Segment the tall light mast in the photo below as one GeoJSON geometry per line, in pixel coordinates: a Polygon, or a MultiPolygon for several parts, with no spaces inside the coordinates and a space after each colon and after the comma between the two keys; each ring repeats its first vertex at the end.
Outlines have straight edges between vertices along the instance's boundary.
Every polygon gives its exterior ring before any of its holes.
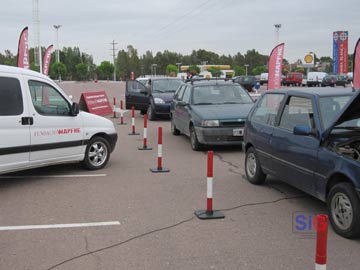
{"type": "Polygon", "coordinates": [[[34,43],[34,55],[35,65],[40,67],[39,68],[40,73],[42,73],[42,56],[40,40],[40,28],[39,9],[39,0],[33,0],[33,23],[34,43]]]}

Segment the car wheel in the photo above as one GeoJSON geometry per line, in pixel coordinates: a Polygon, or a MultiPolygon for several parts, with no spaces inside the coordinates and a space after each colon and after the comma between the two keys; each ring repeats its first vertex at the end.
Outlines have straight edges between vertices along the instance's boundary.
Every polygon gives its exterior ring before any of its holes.
{"type": "Polygon", "coordinates": [[[198,151],[202,149],[202,144],[200,143],[199,142],[197,138],[196,132],[194,126],[190,126],[190,140],[191,146],[193,150],[198,151]]]}
{"type": "Polygon", "coordinates": [[[154,111],[151,104],[149,104],[147,111],[147,115],[149,120],[151,121],[155,120],[155,116],[154,111]]]}
{"type": "Polygon", "coordinates": [[[349,238],[354,238],[360,236],[360,200],[353,187],[351,183],[339,183],[332,188],[328,194],[327,205],[329,213],[329,217],[331,224],[335,231],[335,232],[344,237],[349,238]]]}
{"type": "Polygon", "coordinates": [[[176,136],[179,135],[180,135],[180,131],[177,129],[173,119],[173,117],[171,117],[171,133],[176,136]]]}
{"type": "Polygon", "coordinates": [[[141,110],[140,113],[141,115],[145,115],[147,111],[145,110],[141,110]]]}
{"type": "Polygon", "coordinates": [[[245,162],[245,170],[248,181],[252,183],[253,184],[259,185],[264,183],[266,178],[266,174],[263,173],[262,169],[255,150],[252,146],[246,151],[245,162]]]}
{"type": "Polygon", "coordinates": [[[109,159],[110,155],[110,149],[109,144],[107,140],[101,137],[93,137],[88,143],[86,148],[85,157],[82,163],[85,168],[91,170],[97,170],[103,168],[107,163],[109,159]]]}

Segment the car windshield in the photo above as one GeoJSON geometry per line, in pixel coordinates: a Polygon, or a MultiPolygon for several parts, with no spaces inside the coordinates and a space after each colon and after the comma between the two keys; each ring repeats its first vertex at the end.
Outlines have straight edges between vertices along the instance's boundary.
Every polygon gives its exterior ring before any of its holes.
{"type": "MultiPolygon", "coordinates": [[[[346,104],[351,98],[352,97],[348,95],[346,96],[339,96],[321,97],[319,101],[320,107],[320,112],[324,129],[325,129],[329,128],[331,124],[335,121],[335,118],[339,112],[343,109],[346,104]]],[[[348,122],[353,122],[353,120],[340,124],[338,127],[344,126],[348,126],[350,124],[354,124],[348,122]]],[[[357,123],[356,122],[357,126],[359,125],[358,121],[357,123]]]]}
{"type": "Polygon", "coordinates": [[[202,105],[223,104],[238,104],[253,103],[251,98],[244,89],[243,89],[238,85],[235,84],[231,85],[210,85],[198,86],[194,87],[192,101],[193,105],[202,105]]]}
{"type": "Polygon", "coordinates": [[[171,80],[173,79],[165,79],[163,80],[154,80],[152,81],[153,85],[153,89],[152,87],[154,93],[173,92],[175,92],[178,88],[182,82],[182,80],[180,79],[176,80],[178,79],[171,80]]]}

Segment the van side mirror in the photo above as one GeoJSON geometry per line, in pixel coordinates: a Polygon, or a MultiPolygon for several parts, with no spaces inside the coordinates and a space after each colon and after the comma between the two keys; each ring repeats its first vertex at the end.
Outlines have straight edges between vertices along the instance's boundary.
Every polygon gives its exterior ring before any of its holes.
{"type": "Polygon", "coordinates": [[[79,105],[75,102],[73,102],[71,108],[71,114],[72,116],[76,116],[78,115],[80,110],[79,105]]]}

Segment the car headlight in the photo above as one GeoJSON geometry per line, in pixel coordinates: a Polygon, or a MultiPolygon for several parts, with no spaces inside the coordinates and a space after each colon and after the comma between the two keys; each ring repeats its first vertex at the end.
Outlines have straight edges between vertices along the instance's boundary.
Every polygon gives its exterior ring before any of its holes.
{"type": "Polygon", "coordinates": [[[207,127],[215,127],[219,126],[219,120],[203,120],[202,122],[202,126],[207,127]]]}
{"type": "Polygon", "coordinates": [[[154,98],[154,102],[157,104],[164,104],[165,102],[163,99],[159,98],[154,98]]]}

